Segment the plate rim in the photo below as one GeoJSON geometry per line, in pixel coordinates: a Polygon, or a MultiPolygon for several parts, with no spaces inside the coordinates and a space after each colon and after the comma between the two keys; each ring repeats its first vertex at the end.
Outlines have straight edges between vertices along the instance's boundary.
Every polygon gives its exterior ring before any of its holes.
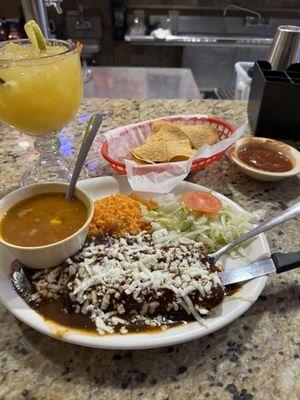
{"type": "MultiPolygon", "coordinates": [[[[212,333],[226,326],[238,318],[254,304],[266,285],[268,278],[264,276],[251,281],[256,283],[255,289],[255,293],[251,299],[248,299],[239,304],[236,309],[230,312],[222,318],[218,318],[210,320],[210,327],[206,330],[196,322],[189,322],[184,328],[187,330],[183,332],[176,332],[177,329],[183,328],[182,326],[170,328],[163,332],[155,333],[132,333],[125,335],[118,334],[101,336],[81,333],[75,330],[61,326],[61,330],[67,330],[67,333],[63,335],[58,334],[59,325],[54,329],[50,327],[56,323],[49,323],[35,311],[18,295],[11,301],[7,299],[1,289],[0,292],[0,300],[4,307],[20,321],[43,334],[65,342],[87,347],[120,350],[148,349],[168,346],[188,342],[212,333]],[[14,300],[18,303],[23,304],[21,308],[14,308],[14,300]],[[30,318],[30,314],[33,316],[36,318],[30,318]]],[[[107,176],[87,179],[79,182],[79,186],[83,187],[84,190],[88,190],[86,186],[99,184],[107,182],[109,184],[117,183],[118,187],[125,183],[129,185],[125,176],[107,176]]],[[[232,204],[236,209],[245,210],[233,201],[220,193],[213,190],[202,185],[186,181],[182,181],[178,186],[183,185],[193,186],[198,189],[212,192],[227,203],[232,204]]],[[[266,256],[270,256],[270,249],[266,238],[264,234],[260,234],[259,237],[266,256]]],[[[0,289],[3,285],[3,281],[0,275],[0,289]]],[[[10,289],[16,294],[11,284],[10,289]]],[[[122,186],[118,188],[122,191],[122,186]]]]}

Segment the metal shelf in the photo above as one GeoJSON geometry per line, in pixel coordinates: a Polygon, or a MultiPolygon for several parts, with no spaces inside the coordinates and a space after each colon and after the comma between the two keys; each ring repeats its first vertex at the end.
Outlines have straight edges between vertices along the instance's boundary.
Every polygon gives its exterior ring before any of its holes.
{"type": "Polygon", "coordinates": [[[135,45],[149,45],[168,46],[172,45],[177,46],[234,46],[251,47],[255,46],[266,47],[271,45],[273,38],[260,37],[244,36],[226,36],[192,35],[170,35],[163,39],[157,39],[149,35],[139,36],[125,35],[125,41],[135,45]]]}

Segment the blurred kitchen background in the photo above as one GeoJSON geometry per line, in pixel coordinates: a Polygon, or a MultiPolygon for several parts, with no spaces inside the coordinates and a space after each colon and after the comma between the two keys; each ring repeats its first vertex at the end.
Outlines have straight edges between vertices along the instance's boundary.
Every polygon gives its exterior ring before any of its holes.
{"type": "Polygon", "coordinates": [[[226,98],[247,99],[251,77],[251,67],[254,60],[265,60],[277,26],[283,24],[300,25],[300,0],[128,0],[21,0],[0,0],[0,40],[14,39],[25,35],[22,29],[25,20],[34,17],[50,37],[70,39],[83,44],[82,58],[85,86],[85,95],[97,97],[150,98],[226,98]]]}

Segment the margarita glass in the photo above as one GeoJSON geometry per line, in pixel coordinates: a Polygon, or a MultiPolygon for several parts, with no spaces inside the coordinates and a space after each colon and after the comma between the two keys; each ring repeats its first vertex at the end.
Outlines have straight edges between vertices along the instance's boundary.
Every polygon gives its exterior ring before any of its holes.
{"type": "Polygon", "coordinates": [[[82,98],[82,77],[80,59],[75,45],[65,41],[52,39],[46,41],[46,49],[42,52],[32,46],[30,40],[25,39],[16,41],[0,42],[0,119],[22,132],[35,137],[34,147],[40,155],[36,164],[21,177],[20,185],[52,180],[69,180],[71,176],[71,165],[62,155],[59,150],[60,142],[57,134],[65,125],[73,119],[80,105],[82,98]]]}

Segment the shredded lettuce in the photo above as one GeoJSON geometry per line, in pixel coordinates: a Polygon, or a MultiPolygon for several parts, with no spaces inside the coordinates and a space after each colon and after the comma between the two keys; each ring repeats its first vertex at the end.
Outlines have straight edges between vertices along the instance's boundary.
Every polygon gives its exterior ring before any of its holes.
{"type": "Polygon", "coordinates": [[[153,200],[158,204],[158,208],[148,211],[146,207],[142,207],[143,216],[145,221],[150,223],[154,232],[155,241],[161,244],[175,244],[184,240],[194,240],[203,244],[209,252],[213,252],[217,250],[252,228],[252,224],[259,219],[258,215],[243,211],[239,211],[223,203],[222,208],[217,215],[210,216],[187,209],[180,199],[173,194],[158,197],[153,200]]]}

